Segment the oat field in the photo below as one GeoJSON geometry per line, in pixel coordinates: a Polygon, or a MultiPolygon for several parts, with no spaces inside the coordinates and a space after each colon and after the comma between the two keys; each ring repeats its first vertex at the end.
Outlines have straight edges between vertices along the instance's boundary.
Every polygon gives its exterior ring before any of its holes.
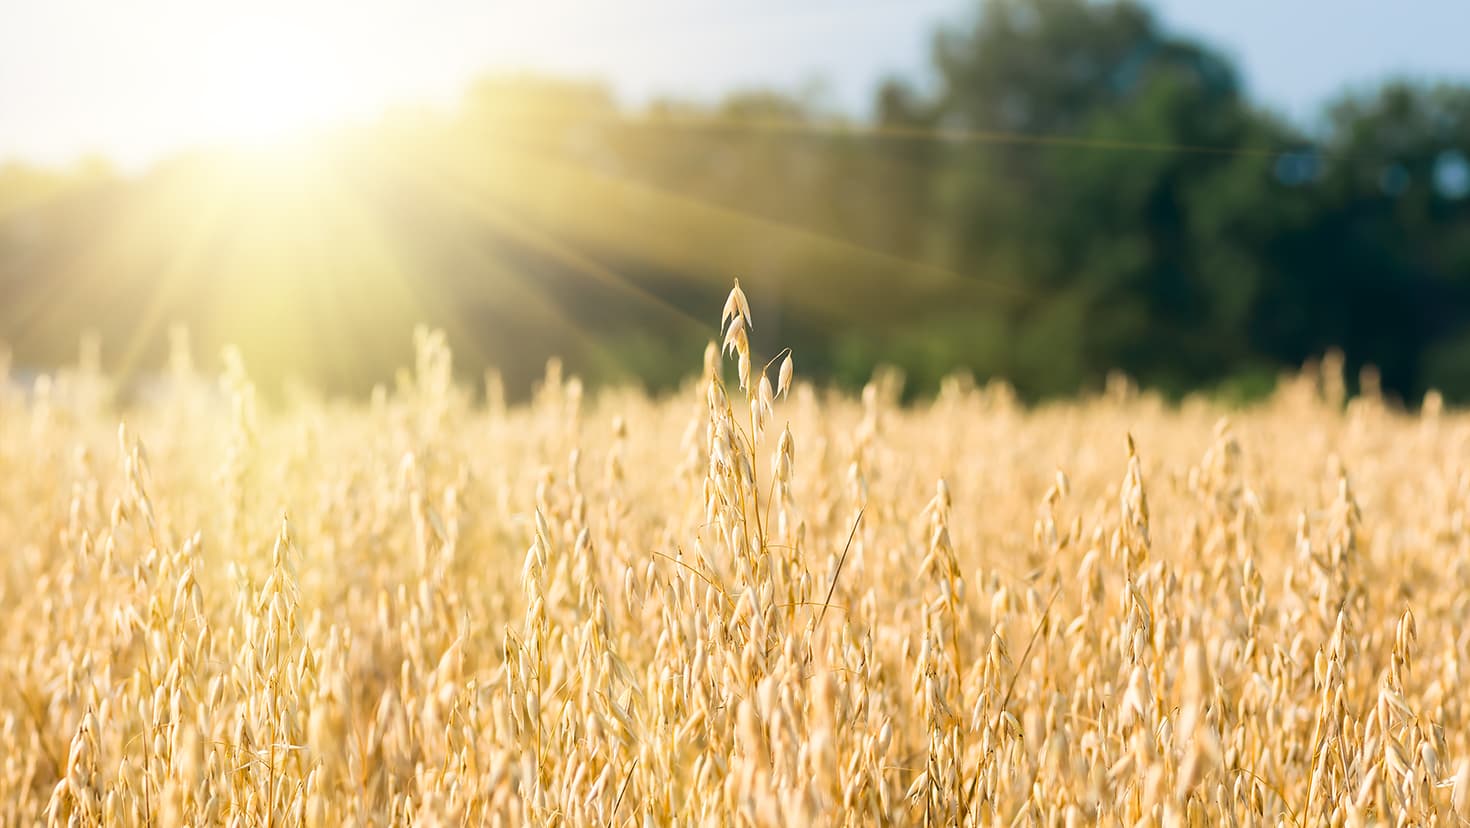
{"type": "Polygon", "coordinates": [[[246,367],[233,358],[223,379],[195,371],[181,342],[159,389],[118,405],[94,360],[0,396],[0,821],[7,825],[763,825],[1456,825],[1470,815],[1470,711],[1461,668],[1470,651],[1470,417],[1429,399],[1409,413],[1367,393],[1347,400],[1340,362],[1329,360],[1283,383],[1268,401],[1234,411],[1202,399],[1172,405],[1117,381],[1102,395],[1026,408],[1003,386],[950,381],[936,399],[901,407],[897,378],[881,374],[856,398],[804,382],[798,354],[751,354],[746,333],[759,323],[736,288],[713,344],[682,390],[661,398],[623,389],[590,393],[553,363],[532,402],[508,407],[493,375],[482,390],[455,384],[442,336],[420,333],[417,364],[368,402],[322,401],[303,391],[279,406],[257,401],[246,367]]]}

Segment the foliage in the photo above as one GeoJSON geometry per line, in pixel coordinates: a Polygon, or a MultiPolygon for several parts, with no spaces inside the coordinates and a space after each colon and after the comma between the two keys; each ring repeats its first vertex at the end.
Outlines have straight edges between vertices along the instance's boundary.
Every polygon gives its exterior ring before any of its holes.
{"type": "Polygon", "coordinates": [[[1238,377],[1280,373],[1336,347],[1346,354],[1350,374],[1376,364],[1386,390],[1410,402],[1435,385],[1455,400],[1470,397],[1470,380],[1456,362],[1470,325],[1470,87],[1396,82],[1335,101],[1318,133],[1305,133],[1253,105],[1228,59],[1208,46],[1168,31],[1140,4],[1076,0],[992,0],[935,36],[933,84],[895,77],[875,89],[872,123],[833,118],[815,97],[746,89],[714,103],[663,100],[633,111],[597,83],[496,77],[472,87],[455,113],[395,112],[378,124],[342,131],[290,163],[206,153],[175,159],[135,177],[121,177],[96,164],[70,173],[0,169],[0,332],[21,367],[63,364],[85,330],[101,333],[105,361],[126,379],[162,356],[170,323],[186,324],[206,355],[237,343],[269,393],[292,375],[333,391],[367,391],[407,356],[404,332],[421,321],[446,329],[468,378],[498,366],[513,397],[527,394],[545,358],[557,353],[593,383],[635,376],[662,387],[688,372],[687,345],[702,336],[694,314],[720,294],[726,274],[737,272],[763,301],[755,343],[799,346],[813,375],[857,385],[881,355],[902,364],[911,394],[932,394],[950,370],[1008,379],[1027,399],[1098,389],[1114,369],[1175,397],[1238,377]]]}

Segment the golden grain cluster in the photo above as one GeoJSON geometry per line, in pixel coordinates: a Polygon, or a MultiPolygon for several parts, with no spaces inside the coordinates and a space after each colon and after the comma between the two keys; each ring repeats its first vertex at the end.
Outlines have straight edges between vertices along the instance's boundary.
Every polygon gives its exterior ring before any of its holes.
{"type": "Polygon", "coordinates": [[[934,401],[901,408],[896,379],[880,374],[856,400],[793,379],[790,355],[750,353],[751,312],[736,288],[700,378],[666,399],[615,390],[588,396],[553,364],[531,404],[507,408],[492,376],[482,397],[454,384],[443,338],[421,333],[416,368],[364,405],[297,397],[274,410],[256,403],[246,367],[232,357],[224,381],[199,376],[180,347],[167,380],[122,410],[109,406],[106,382],[89,363],[0,398],[0,823],[82,825],[1276,825],[1457,824],[1470,813],[1470,714],[1461,665],[1470,644],[1470,418],[1429,400],[1418,415],[1397,411],[1372,394],[1345,401],[1338,363],[1287,381],[1270,401],[1232,413],[1200,399],[1173,406],[1118,382],[1101,396],[1026,409],[1002,387],[949,382],[934,401]]]}

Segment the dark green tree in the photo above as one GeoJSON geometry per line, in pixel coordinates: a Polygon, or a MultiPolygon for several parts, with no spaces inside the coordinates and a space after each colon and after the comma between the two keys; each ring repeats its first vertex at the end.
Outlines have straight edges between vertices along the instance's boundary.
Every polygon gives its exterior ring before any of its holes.
{"type": "Polygon", "coordinates": [[[1220,204],[1251,205],[1271,183],[1266,148],[1282,141],[1284,131],[1251,109],[1228,62],[1208,48],[1165,32],[1141,5],[1072,0],[999,0],[985,4],[972,26],[940,35],[935,52],[944,87],[936,103],[941,124],[953,131],[955,148],[937,184],[955,269],[979,280],[1003,282],[1015,288],[1003,311],[1016,335],[1003,344],[1005,354],[976,354],[979,368],[1010,373],[1025,391],[1043,394],[1069,391],[1121,366],[1146,383],[1175,391],[1222,377],[1252,356],[1242,335],[1261,273],[1252,251],[1220,204]]]}

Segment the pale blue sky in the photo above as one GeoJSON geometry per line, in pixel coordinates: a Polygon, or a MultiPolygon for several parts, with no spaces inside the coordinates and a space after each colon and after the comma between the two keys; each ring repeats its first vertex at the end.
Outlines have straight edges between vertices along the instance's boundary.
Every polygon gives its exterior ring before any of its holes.
{"type": "MultiPolygon", "coordinates": [[[[876,79],[890,72],[921,78],[927,71],[929,40],[938,23],[970,13],[974,0],[435,0],[0,0],[0,156],[63,164],[87,152],[102,152],[133,168],[189,145],[281,134],[295,128],[370,117],[394,101],[452,102],[472,77],[488,70],[522,68],[605,78],[629,102],[664,93],[708,97],[737,86],[758,84],[795,88],[820,78],[836,107],[862,113],[876,79]]],[[[1235,58],[1256,98],[1302,123],[1309,122],[1324,100],[1348,87],[1371,85],[1389,74],[1470,81],[1470,3],[1460,0],[1159,0],[1153,4],[1170,27],[1203,37],[1235,58]]]]}

